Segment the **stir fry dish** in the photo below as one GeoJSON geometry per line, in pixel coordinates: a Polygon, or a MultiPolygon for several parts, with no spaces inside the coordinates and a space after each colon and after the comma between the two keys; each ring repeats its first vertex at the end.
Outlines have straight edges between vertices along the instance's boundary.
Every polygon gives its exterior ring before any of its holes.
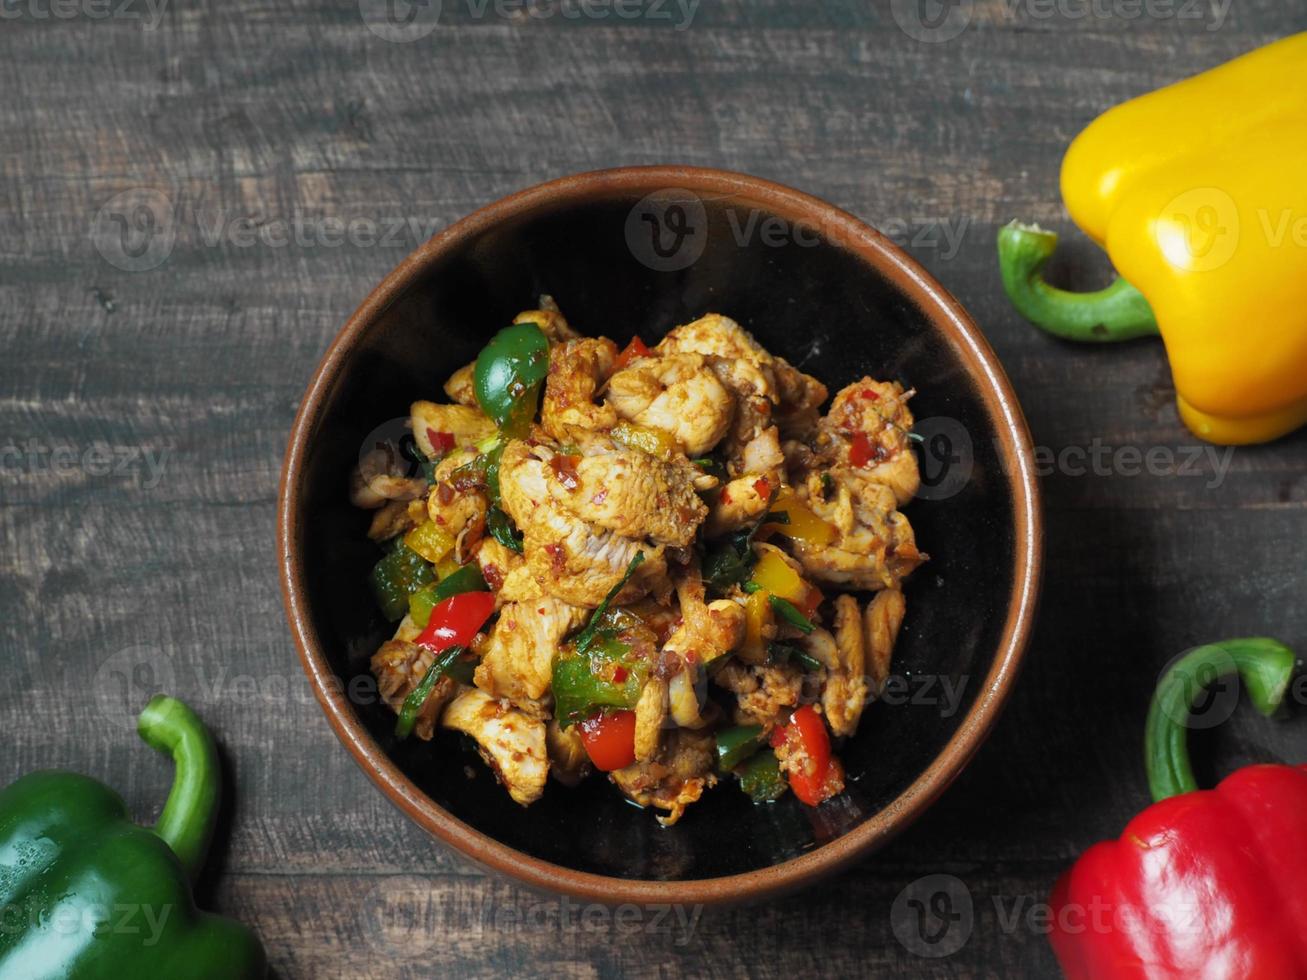
{"type": "Polygon", "coordinates": [[[837,745],[855,734],[864,707],[882,691],[905,610],[901,581],[926,559],[903,512],[919,487],[908,392],[900,384],[865,377],[838,392],[823,416],[827,387],[766,350],[736,322],[715,313],[674,328],[653,348],[636,338],[621,351],[609,338],[580,336],[546,295],[537,309],[521,313],[443,387],[450,403],[415,401],[403,449],[380,446],[363,455],[350,485],[352,503],[373,511],[369,534],[385,551],[370,577],[381,611],[398,627],[370,661],[383,699],[397,714],[396,735],[429,740],[440,726],[469,736],[514,801],[526,806],[541,797],[550,776],[569,787],[600,771],[633,803],[654,808],[669,826],[718,781],[733,782],[757,804],[789,792],[814,807],[845,789],[837,745]]]}

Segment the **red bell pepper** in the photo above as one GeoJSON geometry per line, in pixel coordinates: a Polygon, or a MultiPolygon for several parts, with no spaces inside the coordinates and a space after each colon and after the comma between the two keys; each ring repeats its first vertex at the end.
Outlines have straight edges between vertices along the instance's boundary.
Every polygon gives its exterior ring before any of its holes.
{"type": "Polygon", "coordinates": [[[651,352],[638,335],[632,338],[627,347],[623,349],[614,362],[614,371],[621,370],[628,366],[631,361],[651,355],[651,352]]]}
{"type": "Polygon", "coordinates": [[[431,611],[427,626],[415,642],[438,653],[452,646],[468,646],[494,610],[495,600],[491,593],[478,591],[456,594],[436,605],[431,611]]]}
{"type": "Polygon", "coordinates": [[[1185,744],[1190,710],[1206,684],[1237,671],[1256,709],[1269,717],[1282,703],[1297,662],[1293,651],[1275,640],[1252,637],[1198,647],[1177,661],[1158,684],[1146,726],[1145,759],[1154,804],[1128,823],[1120,840],[1095,844],[1056,884],[1052,896],[1052,945],[1068,980],[1285,980],[1307,977],[1307,798],[1307,766],[1265,765],[1247,766],[1224,779],[1215,790],[1198,791],[1185,744]]]}
{"type": "Polygon", "coordinates": [[[634,711],[623,710],[614,712],[598,712],[580,724],[580,733],[584,747],[592,762],[600,771],[609,772],[627,767],[635,761],[634,743],[636,720],[634,711]]]}
{"type": "Polygon", "coordinates": [[[797,757],[797,765],[785,766],[789,784],[796,797],[809,806],[816,806],[843,791],[844,784],[842,764],[832,755],[829,735],[822,719],[810,705],[803,705],[793,712],[789,725],[774,727],[769,742],[776,749],[785,748],[786,758],[797,757]]]}

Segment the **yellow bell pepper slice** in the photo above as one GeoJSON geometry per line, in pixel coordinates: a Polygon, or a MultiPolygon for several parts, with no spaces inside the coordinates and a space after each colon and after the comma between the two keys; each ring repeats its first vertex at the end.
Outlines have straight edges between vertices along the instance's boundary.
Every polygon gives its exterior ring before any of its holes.
{"type": "Polygon", "coordinates": [[[790,487],[783,487],[770,507],[769,512],[787,514],[788,523],[767,522],[762,525],[761,531],[778,533],[819,546],[829,545],[836,537],[836,528],[820,517],[807,506],[790,487]]]}
{"type": "Polygon", "coordinates": [[[1161,332],[1170,358],[1181,418],[1198,437],[1224,445],[1268,441],[1307,423],[1307,139],[1307,32],[1265,46],[1202,74],[1117,106],[1094,121],[1071,145],[1062,166],[1061,189],[1073,221],[1105,248],[1122,278],[1100,292],[1076,294],[1050,287],[1039,274],[1058,242],[1054,233],[1015,223],[999,231],[999,253],[1005,288],[1019,310],[1039,326],[1073,340],[1108,341],[1161,332]]]}
{"type": "Polygon", "coordinates": [[[821,592],[807,582],[776,552],[764,549],[753,572],[751,584],[758,589],[787,600],[806,615],[810,617],[822,600],[821,592]]]}
{"type": "Polygon", "coordinates": [[[768,593],[762,588],[746,596],[745,605],[745,637],[740,647],[734,652],[741,659],[751,663],[763,663],[767,657],[767,643],[772,631],[774,616],[768,600],[768,593]]]}
{"type": "Polygon", "coordinates": [[[455,538],[432,521],[427,521],[406,533],[404,537],[404,544],[429,562],[439,563],[454,549],[455,538]]]}
{"type": "Polygon", "coordinates": [[[663,430],[634,424],[626,421],[619,421],[611,431],[611,437],[622,447],[640,450],[665,461],[670,460],[679,448],[675,438],[663,430]]]}

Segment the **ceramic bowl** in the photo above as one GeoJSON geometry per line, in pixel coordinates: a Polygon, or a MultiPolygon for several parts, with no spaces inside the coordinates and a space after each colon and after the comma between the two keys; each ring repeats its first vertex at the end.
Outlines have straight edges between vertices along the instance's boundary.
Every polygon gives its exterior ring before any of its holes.
{"type": "Polygon", "coordinates": [[[1029,434],[1010,384],[978,327],[942,287],[888,239],[844,211],[798,191],[736,173],[671,166],[611,170],[566,177],[514,194],[468,216],[422,245],[381,282],[344,326],[313,375],[292,429],[279,497],[279,563],[288,618],[305,670],[338,737],[380,789],[414,821],[475,862],[538,888],[609,903],[754,901],[807,885],[866,856],[920,816],[967,764],[991,728],[1012,687],[1032,625],[1040,576],[1041,518],[1029,434]],[[832,392],[865,374],[914,386],[924,479],[922,496],[906,509],[929,560],[906,584],[907,620],[895,654],[893,689],[866,709],[858,734],[841,749],[849,790],[820,808],[805,807],[791,795],[756,807],[730,784],[711,791],[674,827],[664,828],[597,776],[572,790],[554,783],[529,809],[515,804],[456,734],[445,732],[431,742],[393,738],[394,717],[369,684],[368,657],[391,630],[376,611],[366,580],[379,552],[364,536],[369,517],[347,503],[347,476],[379,424],[403,418],[415,398],[440,398],[443,379],[474,357],[490,335],[544,293],[553,295],[575,328],[624,343],[636,333],[652,345],[666,330],[713,310],[736,318],[767,347],[824,381],[832,392]]]}

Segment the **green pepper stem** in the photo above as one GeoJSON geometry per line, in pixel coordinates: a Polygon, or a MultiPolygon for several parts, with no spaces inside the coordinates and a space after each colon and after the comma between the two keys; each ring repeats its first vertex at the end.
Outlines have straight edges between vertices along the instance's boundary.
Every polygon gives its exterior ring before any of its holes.
{"type": "Polygon", "coordinates": [[[214,826],[221,789],[221,774],[215,743],[207,728],[190,707],[180,700],[163,695],[155,695],[138,717],[138,733],[147,744],[158,751],[172,756],[176,777],[154,830],[175,853],[190,879],[194,881],[203,865],[214,826]]]}
{"type": "Polygon", "coordinates": [[[1178,659],[1163,676],[1156,687],[1146,723],[1145,744],[1145,764],[1152,796],[1157,801],[1199,789],[1191,768],[1187,744],[1188,722],[1191,709],[1206,687],[1221,678],[1237,672],[1255,708],[1268,718],[1280,707],[1295,670],[1297,658],[1290,648],[1274,639],[1254,637],[1228,640],[1197,647],[1178,659]]]}
{"type": "Polygon", "coordinates": [[[1055,288],[1042,279],[1042,270],[1058,244],[1058,234],[1014,221],[999,230],[997,241],[1001,277],[1008,297],[1020,313],[1037,326],[1064,339],[1087,342],[1114,342],[1159,334],[1154,314],[1144,295],[1120,276],[1107,288],[1094,292],[1076,293],[1055,288]]]}

